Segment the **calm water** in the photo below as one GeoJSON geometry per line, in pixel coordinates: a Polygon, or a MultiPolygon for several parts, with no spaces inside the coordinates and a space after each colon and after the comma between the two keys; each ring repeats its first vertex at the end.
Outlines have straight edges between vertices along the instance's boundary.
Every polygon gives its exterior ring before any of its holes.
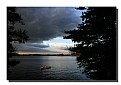
{"type": "Polygon", "coordinates": [[[13,79],[18,80],[32,80],[30,79],[35,80],[88,80],[89,78],[84,74],[82,74],[82,72],[84,69],[85,68],[80,68],[79,69],[78,64],[76,60],[76,57],[70,56],[16,56],[12,58],[20,61],[20,63],[10,69],[12,74],[8,75],[8,79],[13,80],[13,79]],[[51,69],[42,70],[41,72],[40,68],[41,66],[45,66],[43,65],[51,66],[51,69]]]}

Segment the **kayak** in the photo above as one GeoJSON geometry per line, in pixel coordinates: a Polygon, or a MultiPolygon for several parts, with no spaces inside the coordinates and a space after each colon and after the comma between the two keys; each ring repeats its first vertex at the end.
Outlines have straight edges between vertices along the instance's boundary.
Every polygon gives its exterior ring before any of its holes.
{"type": "Polygon", "coordinates": [[[50,69],[52,67],[50,66],[44,66],[40,67],[41,70],[50,69]]]}

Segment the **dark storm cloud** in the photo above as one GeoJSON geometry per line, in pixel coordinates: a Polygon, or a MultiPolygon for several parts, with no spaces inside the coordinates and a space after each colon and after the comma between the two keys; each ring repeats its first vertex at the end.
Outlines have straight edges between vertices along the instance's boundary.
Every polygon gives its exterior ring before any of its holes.
{"type": "Polygon", "coordinates": [[[19,44],[15,43],[14,46],[17,47],[18,50],[16,51],[25,52],[52,52],[52,51],[45,49],[43,49],[49,47],[49,45],[46,45],[38,43],[33,43],[19,44]]]}
{"type": "Polygon", "coordinates": [[[42,48],[46,48],[50,46],[49,45],[45,45],[40,43],[25,43],[27,44],[22,44],[30,47],[42,48]]]}
{"type": "MultiPolygon", "coordinates": [[[[43,7],[39,8],[18,8],[17,11],[22,16],[23,20],[23,22],[26,24],[23,26],[21,26],[17,24],[16,25],[17,29],[19,27],[27,30],[28,32],[28,34],[31,40],[28,42],[41,42],[45,40],[49,40],[56,37],[60,36],[64,36],[64,31],[66,30],[70,30],[76,28],[79,23],[80,23],[81,19],[79,18],[79,14],[78,14],[76,9],[74,8],[69,8],[71,7],[67,8],[68,7],[64,8],[59,7],[55,8],[46,8],[48,7],[44,8],[43,7]]],[[[81,11],[80,14],[81,16],[81,11]]]]}

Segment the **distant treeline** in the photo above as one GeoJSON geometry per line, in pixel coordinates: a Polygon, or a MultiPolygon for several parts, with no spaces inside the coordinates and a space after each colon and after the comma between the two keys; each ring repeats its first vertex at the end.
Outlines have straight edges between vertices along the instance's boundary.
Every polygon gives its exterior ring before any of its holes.
{"type": "Polygon", "coordinates": [[[14,56],[71,56],[71,54],[21,54],[13,53],[14,56]]]}

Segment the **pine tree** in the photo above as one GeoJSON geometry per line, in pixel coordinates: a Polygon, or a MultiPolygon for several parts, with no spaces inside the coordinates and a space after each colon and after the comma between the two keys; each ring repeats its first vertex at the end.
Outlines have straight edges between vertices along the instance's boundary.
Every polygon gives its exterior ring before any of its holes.
{"type": "Polygon", "coordinates": [[[89,76],[90,78],[97,79],[116,79],[116,33],[117,27],[116,29],[117,24],[116,15],[116,8],[114,7],[87,7],[89,8],[84,7],[80,7],[76,9],[79,10],[84,10],[86,9],[87,11],[82,13],[81,17],[82,19],[82,23],[78,25],[77,29],[72,30],[68,31],[65,31],[66,34],[70,34],[68,36],[64,36],[64,39],[72,39],[72,41],[79,43],[77,44],[73,47],[70,48],[71,51],[75,53],[80,53],[81,55],[76,59],[81,60],[83,60],[84,64],[86,65],[85,70],[85,71],[89,76]],[[93,71],[93,72],[90,71],[94,70],[93,71]],[[95,63],[92,63],[93,62],[95,63]]]}

